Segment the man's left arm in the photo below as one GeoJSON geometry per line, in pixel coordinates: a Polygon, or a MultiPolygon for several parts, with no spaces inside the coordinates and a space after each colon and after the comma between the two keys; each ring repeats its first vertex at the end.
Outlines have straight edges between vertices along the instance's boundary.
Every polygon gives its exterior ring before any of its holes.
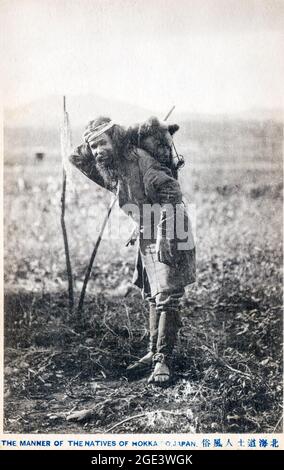
{"type": "Polygon", "coordinates": [[[177,206],[185,216],[183,205],[181,209],[182,199],[182,195],[179,183],[171,175],[168,169],[163,167],[160,163],[148,158],[146,154],[140,161],[140,167],[142,171],[145,190],[145,192],[152,204],[158,203],[161,207],[161,217],[157,229],[156,250],[158,261],[171,266],[176,266],[179,261],[181,253],[179,253],[177,247],[178,239],[176,227],[177,215],[177,206]]]}
{"type": "Polygon", "coordinates": [[[162,206],[165,204],[182,204],[182,193],[178,182],[171,174],[170,170],[149,156],[145,153],[139,160],[139,164],[142,172],[146,196],[150,199],[152,203],[158,203],[162,206]]]}

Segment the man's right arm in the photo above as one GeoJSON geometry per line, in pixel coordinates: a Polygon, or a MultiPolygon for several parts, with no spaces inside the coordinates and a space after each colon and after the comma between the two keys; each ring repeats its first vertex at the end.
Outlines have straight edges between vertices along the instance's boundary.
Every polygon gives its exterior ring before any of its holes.
{"type": "Polygon", "coordinates": [[[96,167],[95,159],[88,144],[82,144],[74,150],[74,151],[69,157],[69,161],[86,176],[93,181],[104,188],[105,186],[103,179],[100,175],[96,167]]]}

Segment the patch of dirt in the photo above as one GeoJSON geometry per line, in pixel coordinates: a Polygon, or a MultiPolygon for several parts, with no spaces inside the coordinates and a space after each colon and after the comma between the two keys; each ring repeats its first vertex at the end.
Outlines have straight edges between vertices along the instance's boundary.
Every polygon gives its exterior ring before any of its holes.
{"type": "Polygon", "coordinates": [[[233,295],[227,300],[218,291],[214,297],[200,298],[197,293],[183,301],[183,322],[174,356],[175,380],[171,387],[164,389],[147,384],[147,376],[137,381],[128,381],[125,371],[128,364],[146,351],[148,338],[146,328],[147,308],[136,293],[124,298],[120,304],[101,295],[86,303],[83,319],[69,318],[65,309],[68,300],[60,292],[55,296],[34,296],[28,293],[6,295],[5,346],[5,432],[21,433],[124,432],[136,433],[215,432],[273,432],[280,416],[282,370],[279,363],[279,354],[281,338],[281,305],[265,305],[265,299],[246,294],[241,296],[233,295]]]}

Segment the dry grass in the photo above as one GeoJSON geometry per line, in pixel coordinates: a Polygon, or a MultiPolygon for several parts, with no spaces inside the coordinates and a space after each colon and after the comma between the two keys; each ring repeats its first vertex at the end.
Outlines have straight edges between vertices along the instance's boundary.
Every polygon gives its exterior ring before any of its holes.
{"type": "MultiPolygon", "coordinates": [[[[281,238],[282,186],[281,165],[274,160],[258,163],[254,156],[236,165],[232,153],[225,164],[204,162],[198,166],[198,158],[183,171],[182,184],[188,198],[197,205],[198,282],[187,291],[182,308],[183,323],[175,352],[176,376],[173,386],[164,390],[148,386],[146,380],[128,383],[124,368],[136,357],[144,353],[147,345],[147,307],[135,289],[126,296],[113,297],[113,292],[118,293],[121,280],[131,281],[135,249],[123,248],[129,226],[125,223],[121,240],[103,242],[91,279],[83,318],[80,323],[67,315],[66,281],[63,245],[60,230],[60,167],[56,159],[35,167],[32,163],[7,166],[5,172],[6,189],[5,258],[5,432],[12,432],[166,432],[272,432],[282,430],[282,315],[282,245],[281,238]],[[88,410],[76,421],[66,419],[70,412],[88,410]]],[[[68,202],[68,225],[72,228],[70,240],[76,284],[78,293],[106,203],[104,193],[79,175],[76,180],[80,187],[77,195],[73,194],[68,202]]],[[[220,154],[220,146],[211,152],[220,154]]]]}

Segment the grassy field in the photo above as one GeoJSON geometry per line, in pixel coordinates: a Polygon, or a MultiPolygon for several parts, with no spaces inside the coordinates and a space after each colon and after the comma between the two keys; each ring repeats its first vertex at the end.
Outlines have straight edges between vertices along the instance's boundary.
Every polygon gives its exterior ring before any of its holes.
{"type": "MultiPolygon", "coordinates": [[[[53,152],[41,163],[34,163],[32,151],[17,155],[6,152],[5,183],[5,432],[24,433],[72,433],[120,432],[141,433],[270,432],[282,430],[282,188],[282,154],[279,133],[266,140],[265,127],[260,136],[252,130],[224,139],[219,128],[209,135],[201,132],[194,140],[186,139],[179,145],[187,158],[187,165],[182,171],[180,179],[185,196],[196,207],[197,282],[187,290],[182,307],[182,326],[175,351],[176,365],[174,384],[166,390],[147,385],[146,379],[128,382],[124,369],[135,358],[143,354],[147,346],[147,306],[141,299],[140,292],[130,286],[134,264],[135,248],[124,247],[131,226],[125,217],[119,240],[103,240],[92,274],[82,318],[68,317],[68,306],[64,251],[60,225],[61,170],[59,153],[53,152]],[[80,412],[74,419],[68,419],[69,413],[80,412]]],[[[84,272],[110,197],[80,174],[74,174],[75,191],[68,191],[67,218],[76,292],[80,292],[84,272]]]]}

